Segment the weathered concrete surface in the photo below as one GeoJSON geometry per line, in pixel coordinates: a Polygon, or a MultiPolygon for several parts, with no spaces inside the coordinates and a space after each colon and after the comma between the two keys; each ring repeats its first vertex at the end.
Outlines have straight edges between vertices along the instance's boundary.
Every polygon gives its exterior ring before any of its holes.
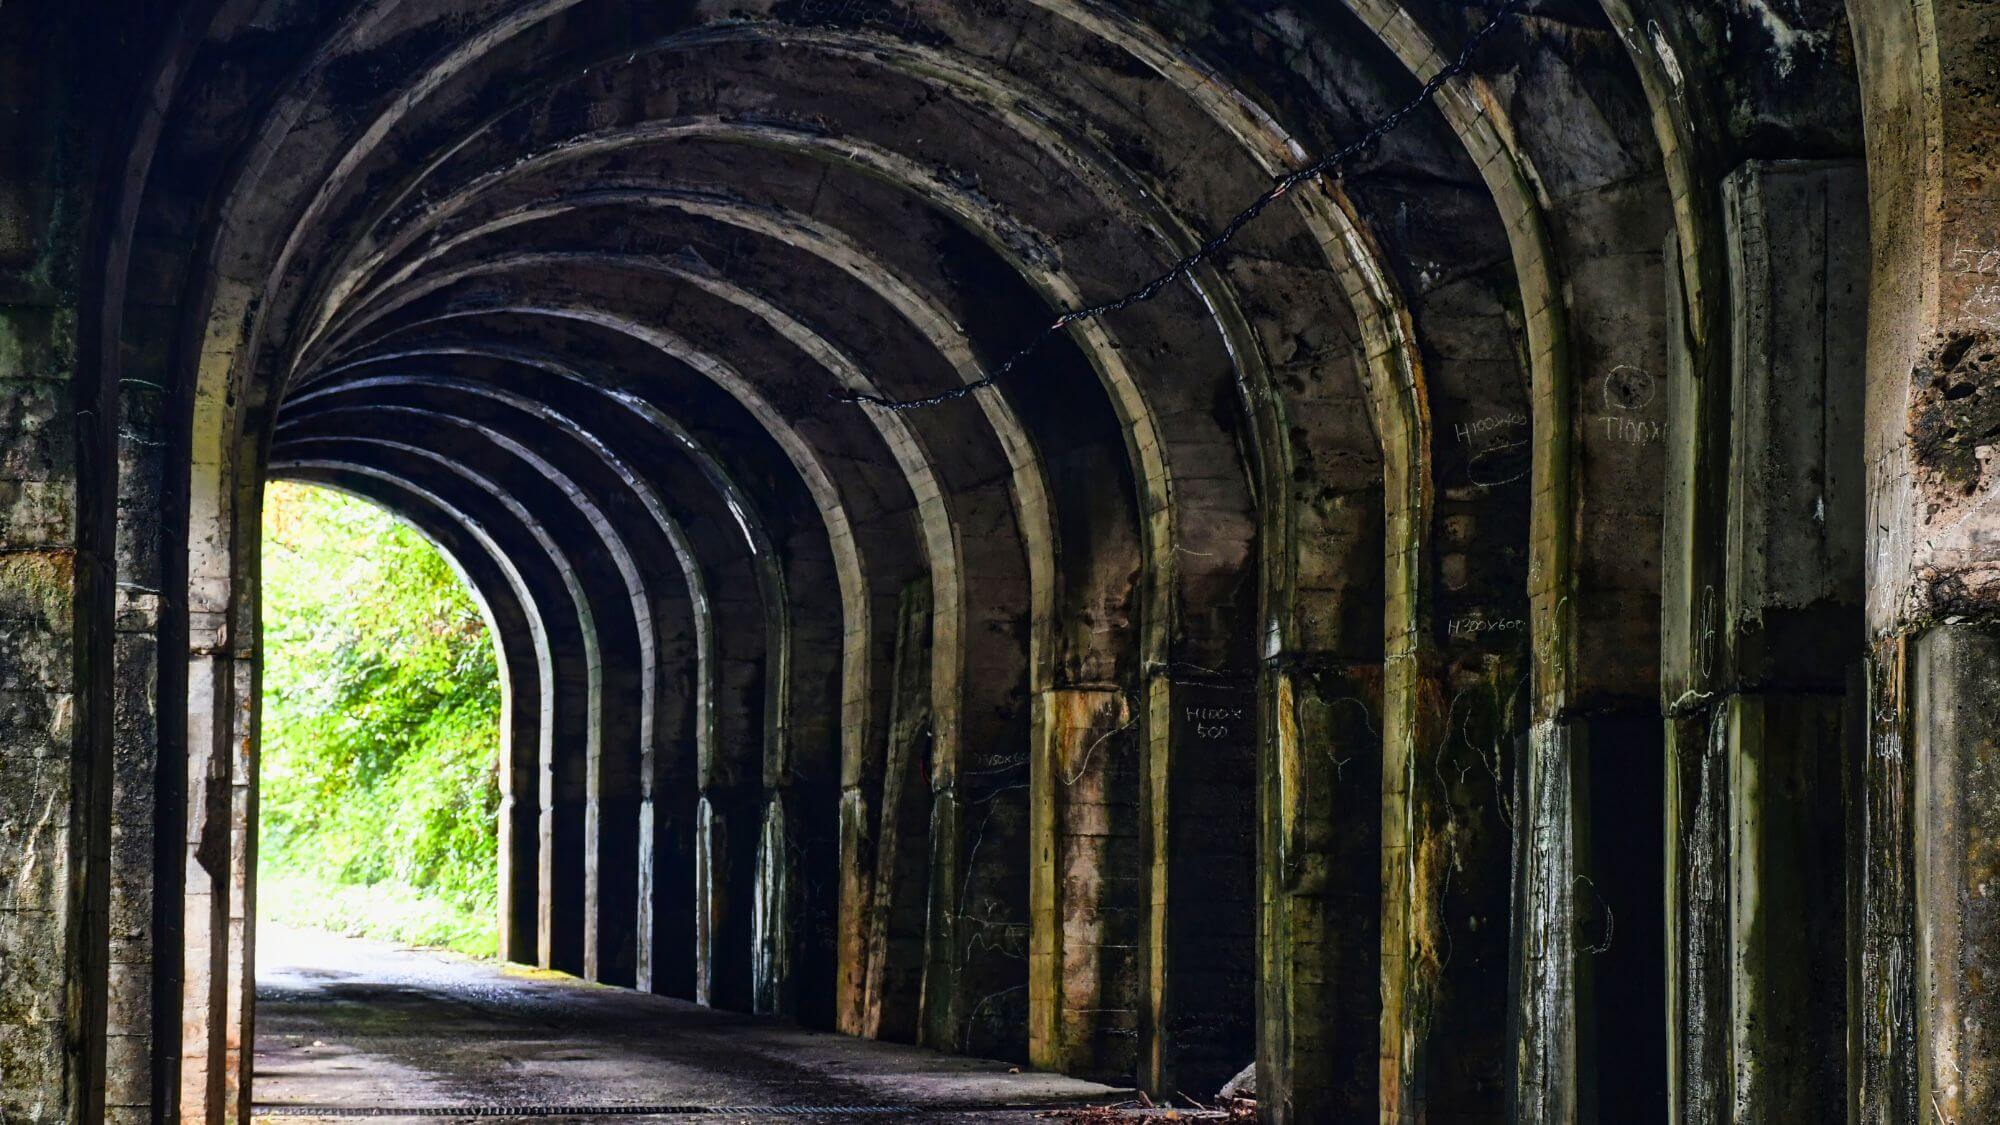
{"type": "MultiPolygon", "coordinates": [[[[115,472],[110,464],[116,431],[96,349],[79,347],[79,288],[88,272],[78,253],[88,227],[91,177],[97,172],[100,94],[70,90],[65,75],[103,39],[37,3],[0,14],[0,238],[0,836],[7,854],[0,882],[0,1118],[30,1122],[94,1121],[104,1114],[110,969],[111,820],[115,765],[110,745],[114,664],[115,472]]],[[[121,943],[121,961],[140,953],[136,982],[119,972],[126,994],[143,1000],[151,989],[143,953],[121,943]]],[[[150,1043],[150,1020],[118,1013],[119,1032],[150,1043]]],[[[121,1084],[119,1101],[145,1101],[144,1078],[137,1097],[121,1084]]]]}
{"type": "Polygon", "coordinates": [[[907,1121],[1031,1120],[1033,1108],[1124,1101],[1129,1091],[964,1057],[799,1029],[782,1021],[727,1014],[675,1000],[596,986],[566,976],[510,969],[444,954],[278,927],[263,935],[256,1084],[258,1105],[351,1107],[544,1105],[905,1106],[907,1121]]]}
{"type": "Polygon", "coordinates": [[[1979,799],[1985,698],[1967,655],[1995,617],[1995,201],[1994,0],[1553,1],[1524,5],[1472,62],[1334,180],[1296,187],[1157,299],[1070,328],[969,400],[901,413],[828,401],[829,389],[918,396],[980,378],[1067,306],[1115,296],[1155,278],[1285,170],[1358,136],[1448,62],[1492,6],[1412,0],[1266,4],[753,0],[727,5],[429,0],[147,6],[152,23],[9,0],[0,17],[0,128],[0,343],[3,493],[9,741],[0,772],[34,908],[0,913],[0,1098],[88,1118],[98,1057],[120,1114],[220,1121],[240,1105],[254,883],[257,490],[265,471],[334,473],[451,513],[542,633],[513,683],[510,949],[570,970],[840,1027],[1184,1090],[1257,1061],[1267,1120],[1908,1120],[1979,1114],[1981,924],[1975,874],[1992,835],[1979,799]],[[132,35],[146,66],[54,64],[101,25],[132,35]],[[119,104],[77,130],[66,97],[87,86],[119,104]],[[143,74],[144,96],[78,74],[143,74]],[[1864,182],[1873,255],[1854,252],[1864,182]]]}
{"type": "Polygon", "coordinates": [[[2000,977],[2000,736],[1992,721],[2000,702],[2000,634],[1992,626],[1946,625],[1929,630],[1916,641],[1914,658],[1915,784],[1920,795],[1915,818],[1917,957],[1918,1104],[1952,1121],[1974,1121],[2000,1114],[2000,1030],[1995,1027],[2000,977]]]}
{"type": "Polygon", "coordinates": [[[1868,123],[1870,215],[1874,260],[1869,329],[1866,458],[1869,476],[1869,628],[1876,636],[1937,615],[1991,612],[2000,593],[1990,540],[1994,517],[1986,506],[1994,487],[1990,457],[1995,311],[1991,297],[2000,255],[1992,255],[2000,174],[1992,138],[2000,128],[1987,61],[1996,42],[1995,6],[1981,2],[1891,4],[1868,1],[1853,4],[1857,61],[1868,123]]]}
{"type": "Polygon", "coordinates": [[[1993,1024],[1999,1011],[1987,985],[1986,952],[1964,927],[1981,925],[1981,870],[1993,848],[1984,766],[1974,748],[1991,740],[1986,633],[2000,603],[1991,409],[1994,395],[1993,240],[2000,175],[1994,139],[2000,128],[1990,63],[2000,6],[1969,2],[1850,5],[1867,132],[1872,254],[1864,455],[1867,469],[1867,627],[1874,647],[1870,754],[1862,776],[1868,817],[1862,881],[1858,1021],[1860,1057],[1852,1061],[1857,1115],[1869,1123],[1929,1114],[1949,1120],[1974,1120],[1995,1113],[1995,1095],[1967,1029],[1993,1024]]]}
{"type": "Polygon", "coordinates": [[[1260,1110],[1269,1120],[1302,1122],[1368,1115],[1377,1104],[1383,894],[1378,881],[1381,841],[1380,681],[1374,669],[1286,672],[1267,688],[1259,772],[1259,996],[1257,1049],[1260,1110]]]}
{"type": "Polygon", "coordinates": [[[1679,462],[1668,523],[1686,534],[1671,570],[1681,608],[1694,605],[1693,628],[1672,631],[1660,703],[1668,718],[1667,879],[1671,1098],[1675,1116],[1686,1121],[1773,1120],[1837,1116],[1844,1102],[1845,997],[1819,983],[1844,960],[1844,760],[1858,752],[1860,700],[1853,639],[1862,632],[1860,413],[1867,265],[1862,175],[1853,164],[1756,162],[1735,170],[1722,187],[1733,332],[1727,446],[1698,443],[1697,396],[1678,393],[1669,426],[1679,462]],[[1724,535],[1718,544],[1693,535],[1690,513],[1710,491],[1721,501],[1724,535]]]}
{"type": "Polygon", "coordinates": [[[1050,744],[1045,762],[1030,762],[1048,809],[1031,808],[1031,817],[1046,816],[1050,823],[1040,833],[1031,828],[1035,849],[1031,859],[1030,994],[1029,1060],[1037,1066],[1067,1073],[1129,1077],[1135,1068],[1140,1024],[1140,939],[1144,908],[1139,797],[1141,774],[1134,708],[1120,691],[1064,688],[1049,692],[1037,710],[1048,729],[1036,733],[1050,744]]]}

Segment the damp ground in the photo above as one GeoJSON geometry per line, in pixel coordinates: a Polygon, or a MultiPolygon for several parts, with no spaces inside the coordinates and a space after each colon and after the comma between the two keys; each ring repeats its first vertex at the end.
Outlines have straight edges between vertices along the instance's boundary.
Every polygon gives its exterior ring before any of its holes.
{"type": "Polygon", "coordinates": [[[258,931],[255,1101],[260,1122],[371,1119],[506,1120],[916,1121],[920,1122],[1033,1121],[1054,1108],[1106,1106],[1128,1101],[1132,1092],[1000,1063],[798,1028],[787,1021],[723,1012],[677,1000],[591,984],[572,977],[380,942],[267,925],[258,931]]]}

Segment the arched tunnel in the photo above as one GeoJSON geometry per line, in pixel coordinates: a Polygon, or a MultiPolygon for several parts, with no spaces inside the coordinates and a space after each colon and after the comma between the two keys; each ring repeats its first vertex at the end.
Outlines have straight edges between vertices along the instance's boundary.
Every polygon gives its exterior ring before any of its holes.
{"type": "Polygon", "coordinates": [[[1992,510],[2000,426],[2000,4],[1986,0],[109,0],[0,4],[0,699],[0,1117],[10,1121],[248,1121],[254,1109],[260,497],[276,479],[329,485],[389,509],[446,551],[485,609],[502,667],[500,956],[620,988],[1136,1089],[1206,1098],[1251,1062],[1267,1122],[1974,1122],[2000,1120],[2000,782],[2000,520],[1992,510]]]}

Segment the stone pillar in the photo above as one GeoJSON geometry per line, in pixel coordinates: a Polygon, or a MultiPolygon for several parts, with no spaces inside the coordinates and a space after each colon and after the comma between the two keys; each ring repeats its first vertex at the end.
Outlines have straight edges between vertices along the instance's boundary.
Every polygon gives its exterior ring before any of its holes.
{"type": "MultiPolygon", "coordinates": [[[[0,747],[0,839],[6,841],[5,876],[0,882],[0,1119],[29,1122],[90,1121],[103,1073],[101,1026],[105,972],[102,944],[104,858],[93,854],[108,810],[93,806],[110,772],[91,739],[93,715],[84,653],[95,591],[105,559],[83,552],[78,528],[78,460],[92,451],[75,430],[73,315],[66,309],[28,302],[34,295],[15,288],[0,310],[0,481],[10,500],[0,522],[0,747]]],[[[0,232],[22,231],[17,216],[0,214],[0,232]]],[[[8,168],[7,177],[47,167],[39,160],[8,168]]],[[[52,250],[0,244],[0,256],[52,250]]],[[[0,38],[20,33],[15,21],[0,17],[0,38]]],[[[0,68],[21,65],[14,50],[0,51],[0,68]]],[[[16,143],[0,145],[0,153],[19,152],[16,143]]]]}
{"type": "Polygon", "coordinates": [[[1860,404],[1866,265],[1863,175],[1853,164],[1747,164],[1723,184],[1723,207],[1734,319],[1726,440],[1702,440],[1691,374],[1674,387],[1668,542],[1683,553],[1669,561],[1662,705],[1667,714],[1668,951],[1670,1092],[1676,1120],[1690,1122],[1836,1119],[1844,1098],[1838,1064],[1845,1051],[1844,995],[1823,985],[1844,959],[1843,746],[1860,735],[1848,692],[1862,652],[1860,404]],[[1709,493],[1721,536],[1702,535],[1691,524],[1695,493],[1709,493]]]}
{"type": "Polygon", "coordinates": [[[258,769],[258,717],[260,709],[260,661],[254,649],[237,653],[232,659],[233,707],[230,740],[229,831],[230,857],[227,918],[223,1096],[222,1121],[250,1125],[250,1079],[254,1066],[254,997],[257,791],[258,769]]]}
{"type": "Polygon", "coordinates": [[[1138,807],[1140,782],[1135,717],[1124,692],[1114,687],[1068,687],[1048,690],[1036,700],[1030,778],[1029,1062],[1036,1067],[1086,1077],[1115,1077],[1132,1074],[1139,1029],[1139,942],[1143,913],[1138,807]]]}
{"type": "Polygon", "coordinates": [[[187,707],[186,855],[184,890],[179,1109],[183,1120],[219,1122],[225,1101],[228,1030],[228,944],[231,859],[232,750],[229,741],[235,689],[234,660],[212,646],[218,624],[191,614],[187,707]],[[201,646],[204,632],[212,644],[201,646]]]}
{"type": "Polygon", "coordinates": [[[1917,946],[1916,950],[1917,1042],[1922,1045],[1918,1102],[1953,1121],[1985,1120],[2000,1112],[2000,945],[2000,625],[1942,625],[1926,631],[1915,644],[1915,786],[1922,798],[1915,807],[1917,946]]]}
{"type": "Polygon", "coordinates": [[[94,1122],[104,1110],[109,860],[112,793],[113,535],[117,401],[78,318],[95,143],[122,91],[115,80],[82,90],[75,79],[112,48],[62,5],[32,0],[0,8],[0,339],[0,703],[0,975],[0,1120],[29,1122],[94,1122]]]}
{"type": "Polygon", "coordinates": [[[1157,673],[1149,684],[1141,822],[1146,832],[1149,876],[1138,1082],[1164,1104],[1181,1091],[1198,1098],[1210,1097],[1255,1055],[1257,975],[1257,780],[1260,714],[1255,688],[1248,683],[1175,681],[1157,673]]]}
{"type": "Polygon", "coordinates": [[[1995,630],[2000,624],[2000,474],[1992,443],[2000,424],[2000,161],[1994,156],[2000,109],[1992,94],[1992,61],[2000,46],[2000,1],[1854,0],[1848,5],[1866,125],[1871,253],[1864,436],[1867,629],[1872,642],[1870,744],[1861,775],[1859,846],[1868,863],[1854,885],[1858,947],[1850,1119],[1874,1124],[1916,1119],[1967,1122],[2000,1119],[1992,1029],[2000,1026],[2000,990],[1996,992],[1993,857],[2000,848],[1993,782],[1995,630]]]}
{"type": "Polygon", "coordinates": [[[798,888],[793,877],[792,827],[782,789],[769,794],[765,804],[755,858],[755,880],[752,913],[752,1011],[769,1016],[793,1012],[794,956],[798,888]]]}
{"type": "Polygon", "coordinates": [[[1370,1119],[1376,1116],[1381,1003],[1382,845],[1381,664],[1329,664],[1323,667],[1272,669],[1260,689],[1261,706],[1258,876],[1259,916],[1258,1090],[1260,1114],[1275,1123],[1370,1119]]]}

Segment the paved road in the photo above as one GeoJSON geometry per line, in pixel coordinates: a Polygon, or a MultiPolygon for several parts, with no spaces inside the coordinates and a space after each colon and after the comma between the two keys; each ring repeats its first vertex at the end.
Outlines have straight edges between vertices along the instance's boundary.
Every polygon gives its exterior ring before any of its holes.
{"type": "MultiPolygon", "coordinates": [[[[357,1110],[408,1108],[651,1106],[734,1107],[912,1107],[908,1112],[867,1116],[821,1113],[650,1116],[646,1120],[854,1122],[895,1120],[933,1122],[1034,1121],[1032,1109],[1120,1101],[1125,1092],[1054,1075],[1008,1072],[1008,1065],[799,1029],[781,1022],[719,1012],[684,1002],[438,953],[267,925],[260,927],[255,1095],[261,1120],[288,1125],[302,1120],[270,1111],[318,1106],[357,1110]]],[[[429,1120],[471,1119],[472,1114],[433,1113],[429,1120]]],[[[515,1117],[576,1117],[547,1110],[515,1117]]],[[[630,1116],[605,1113],[597,1122],[630,1116]]]]}

